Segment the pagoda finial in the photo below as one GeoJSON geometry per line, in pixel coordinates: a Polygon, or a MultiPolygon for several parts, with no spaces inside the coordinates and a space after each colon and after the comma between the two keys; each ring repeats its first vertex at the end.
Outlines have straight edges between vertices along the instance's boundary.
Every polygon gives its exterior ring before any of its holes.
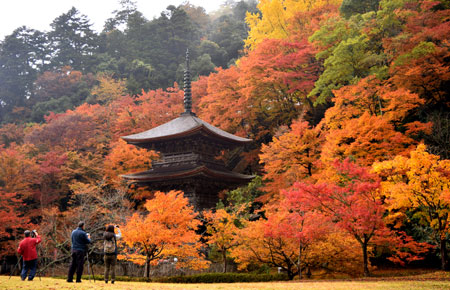
{"type": "Polygon", "coordinates": [[[191,85],[190,65],[189,54],[189,49],[187,49],[186,52],[186,68],[184,72],[184,106],[185,110],[183,114],[195,115],[192,111],[192,106],[191,85]]]}

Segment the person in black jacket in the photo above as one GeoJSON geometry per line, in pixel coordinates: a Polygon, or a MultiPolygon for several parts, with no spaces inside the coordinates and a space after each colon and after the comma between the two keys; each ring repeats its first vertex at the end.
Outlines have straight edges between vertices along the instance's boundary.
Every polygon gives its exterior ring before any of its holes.
{"type": "Polygon", "coordinates": [[[108,283],[109,274],[111,271],[111,283],[114,284],[115,280],[115,267],[117,259],[117,240],[121,238],[122,236],[121,232],[118,226],[108,225],[103,235],[104,241],[104,251],[105,255],[104,258],[105,266],[105,270],[104,275],[105,283],[108,283]],[[115,228],[117,228],[118,234],[115,234],[115,228]]]}
{"type": "Polygon", "coordinates": [[[72,258],[68,274],[67,282],[73,282],[73,277],[76,270],[76,281],[77,283],[81,282],[81,278],[88,244],[91,243],[90,235],[84,231],[84,222],[80,221],[78,224],[78,228],[73,231],[71,235],[72,248],[71,253],[72,258]]]}

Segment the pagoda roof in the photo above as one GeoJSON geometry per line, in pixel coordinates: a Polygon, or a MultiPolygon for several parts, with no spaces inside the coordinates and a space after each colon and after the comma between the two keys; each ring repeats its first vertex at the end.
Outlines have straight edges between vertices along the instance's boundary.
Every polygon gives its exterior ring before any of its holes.
{"type": "Polygon", "coordinates": [[[248,182],[252,180],[255,176],[251,175],[246,175],[230,171],[216,170],[209,168],[204,165],[193,167],[180,167],[176,169],[171,169],[170,171],[159,168],[151,169],[146,171],[135,173],[130,174],[122,175],[123,178],[137,182],[154,182],[161,181],[176,180],[193,177],[198,177],[202,176],[213,179],[235,183],[239,183],[248,182]]]}
{"type": "Polygon", "coordinates": [[[175,139],[183,137],[187,137],[202,132],[214,138],[217,138],[230,143],[239,144],[243,144],[251,142],[252,140],[234,135],[213,126],[197,117],[192,113],[183,113],[181,116],[155,128],[139,133],[121,137],[121,138],[131,144],[137,144],[157,142],[175,139]]]}

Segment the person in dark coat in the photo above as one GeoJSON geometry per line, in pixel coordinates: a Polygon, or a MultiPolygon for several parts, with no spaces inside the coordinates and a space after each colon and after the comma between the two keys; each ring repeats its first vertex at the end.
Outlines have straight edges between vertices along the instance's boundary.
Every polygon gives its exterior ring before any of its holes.
{"type": "Polygon", "coordinates": [[[105,283],[108,283],[109,274],[111,271],[111,283],[114,284],[115,280],[115,269],[117,258],[117,240],[121,238],[122,236],[121,232],[118,226],[108,225],[103,235],[104,241],[104,251],[105,255],[104,258],[105,266],[105,270],[104,275],[105,283]],[[115,234],[115,228],[117,228],[118,234],[115,234]]]}
{"type": "Polygon", "coordinates": [[[90,235],[84,231],[84,222],[78,222],[78,228],[73,231],[71,235],[72,248],[71,251],[71,258],[72,258],[68,274],[67,282],[73,282],[73,276],[76,271],[76,282],[81,282],[81,278],[87,249],[87,245],[91,243],[90,235]]]}
{"type": "Polygon", "coordinates": [[[27,230],[24,233],[25,238],[20,242],[17,252],[23,257],[23,265],[21,275],[22,282],[26,279],[28,272],[28,281],[32,281],[35,276],[37,267],[37,255],[36,246],[41,242],[41,238],[36,231],[33,231],[35,237],[31,237],[31,231],[27,230]]]}

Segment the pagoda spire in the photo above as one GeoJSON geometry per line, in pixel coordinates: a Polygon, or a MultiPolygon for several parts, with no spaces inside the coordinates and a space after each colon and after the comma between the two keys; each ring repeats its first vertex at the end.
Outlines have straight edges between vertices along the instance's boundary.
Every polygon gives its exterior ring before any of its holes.
{"type": "Polygon", "coordinates": [[[194,115],[196,114],[192,112],[192,104],[191,85],[190,64],[189,53],[189,49],[187,49],[186,52],[186,67],[184,73],[184,105],[185,111],[181,114],[184,115],[194,115]]]}

